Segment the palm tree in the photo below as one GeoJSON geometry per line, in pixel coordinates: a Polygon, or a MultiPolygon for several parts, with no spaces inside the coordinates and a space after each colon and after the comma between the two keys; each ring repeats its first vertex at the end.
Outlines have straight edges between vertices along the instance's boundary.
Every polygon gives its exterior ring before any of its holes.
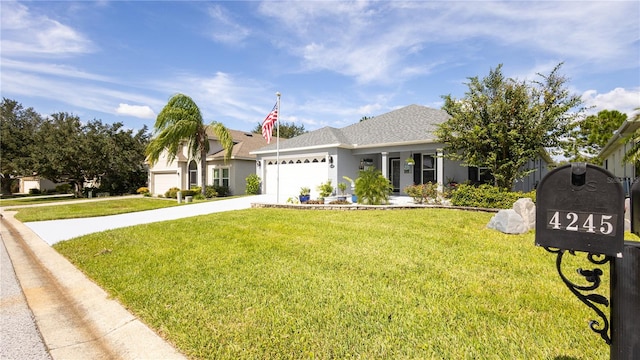
{"type": "MultiPolygon", "coordinates": [[[[154,135],[146,149],[146,154],[151,165],[156,164],[162,153],[166,151],[169,164],[174,161],[182,143],[186,142],[189,160],[200,161],[202,194],[205,195],[206,175],[206,159],[209,149],[209,142],[206,132],[207,126],[204,125],[200,110],[196,104],[189,96],[178,93],[171,98],[158,115],[154,127],[154,135]]],[[[233,147],[233,141],[228,129],[221,124],[214,121],[209,125],[225,151],[224,162],[230,159],[233,147]]]]}

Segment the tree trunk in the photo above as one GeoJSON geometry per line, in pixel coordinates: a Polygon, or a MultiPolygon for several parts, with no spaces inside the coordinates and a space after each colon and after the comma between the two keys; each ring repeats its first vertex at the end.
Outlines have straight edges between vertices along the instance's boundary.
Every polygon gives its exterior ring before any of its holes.
{"type": "Polygon", "coordinates": [[[207,153],[203,146],[200,156],[201,157],[200,161],[201,175],[201,193],[204,197],[206,194],[206,177],[207,179],[206,159],[207,153]]]}

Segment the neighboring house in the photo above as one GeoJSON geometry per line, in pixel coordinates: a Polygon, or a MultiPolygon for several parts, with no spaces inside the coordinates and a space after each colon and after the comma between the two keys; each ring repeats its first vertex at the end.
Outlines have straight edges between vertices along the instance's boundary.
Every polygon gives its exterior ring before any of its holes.
{"type": "MultiPolygon", "coordinates": [[[[276,142],[253,152],[257,157],[256,172],[262,180],[262,191],[267,194],[280,195],[280,201],[297,196],[301,187],[310,187],[312,199],[318,196],[317,186],[330,179],[334,187],[340,182],[345,182],[343,175],[356,180],[359,170],[372,166],[381,170],[383,175],[391,181],[395,194],[404,194],[403,189],[409,185],[436,182],[442,186],[452,182],[481,182],[487,180],[487,174],[483,169],[463,167],[459,163],[443,157],[443,144],[437,142],[434,132],[438,126],[450,117],[445,111],[417,105],[411,105],[362,121],[340,129],[328,127],[309,132],[280,143],[278,153],[276,142]]],[[[530,161],[529,169],[536,169],[527,177],[514,184],[515,190],[531,191],[548,171],[547,164],[553,161],[546,155],[530,161]]]]}
{"type": "Polygon", "coordinates": [[[640,169],[633,163],[623,162],[624,155],[633,145],[629,138],[636,130],[640,128],[640,121],[626,120],[621,125],[598,155],[599,158],[603,160],[603,167],[620,180],[623,185],[626,194],[628,194],[629,189],[634,180],[639,174],[640,169]]]}
{"type": "MultiPolygon", "coordinates": [[[[210,150],[207,156],[206,165],[206,185],[216,185],[228,187],[231,194],[244,194],[246,190],[246,178],[250,175],[255,173],[256,163],[256,156],[250,152],[264,146],[266,142],[261,135],[237,130],[229,130],[234,143],[231,159],[225,164],[224,159],[224,151],[214,134],[207,128],[210,146],[210,150]]],[[[201,171],[199,162],[188,158],[186,145],[182,145],[173,163],[168,163],[166,154],[161,155],[157,163],[149,168],[149,179],[148,183],[150,193],[154,195],[163,195],[168,189],[175,187],[184,190],[197,186],[201,186],[201,171]]]]}
{"type": "Polygon", "coordinates": [[[26,177],[19,178],[19,188],[18,193],[29,193],[32,189],[36,189],[41,192],[55,190],[56,186],[63,184],[64,183],[55,183],[50,180],[36,176],[26,177]]]}

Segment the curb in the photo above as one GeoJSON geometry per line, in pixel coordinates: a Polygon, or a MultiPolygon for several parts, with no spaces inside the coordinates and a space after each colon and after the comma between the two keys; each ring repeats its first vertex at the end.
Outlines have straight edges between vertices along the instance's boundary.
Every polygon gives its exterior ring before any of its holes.
{"type": "Polygon", "coordinates": [[[183,355],[128,311],[118,302],[109,298],[108,294],[23,224],[14,218],[15,212],[6,211],[2,214],[0,231],[26,299],[31,309],[50,355],[55,359],[78,359],[82,358],[103,359],[187,359],[183,355]]]}

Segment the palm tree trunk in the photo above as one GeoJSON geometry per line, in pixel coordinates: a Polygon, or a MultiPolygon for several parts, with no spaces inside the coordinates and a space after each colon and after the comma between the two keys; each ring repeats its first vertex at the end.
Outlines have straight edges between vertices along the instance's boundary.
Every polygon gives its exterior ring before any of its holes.
{"type": "Polygon", "coordinates": [[[201,175],[201,193],[204,197],[206,193],[206,180],[207,176],[206,161],[206,155],[207,157],[206,149],[202,148],[200,156],[201,157],[200,161],[201,175]]]}

